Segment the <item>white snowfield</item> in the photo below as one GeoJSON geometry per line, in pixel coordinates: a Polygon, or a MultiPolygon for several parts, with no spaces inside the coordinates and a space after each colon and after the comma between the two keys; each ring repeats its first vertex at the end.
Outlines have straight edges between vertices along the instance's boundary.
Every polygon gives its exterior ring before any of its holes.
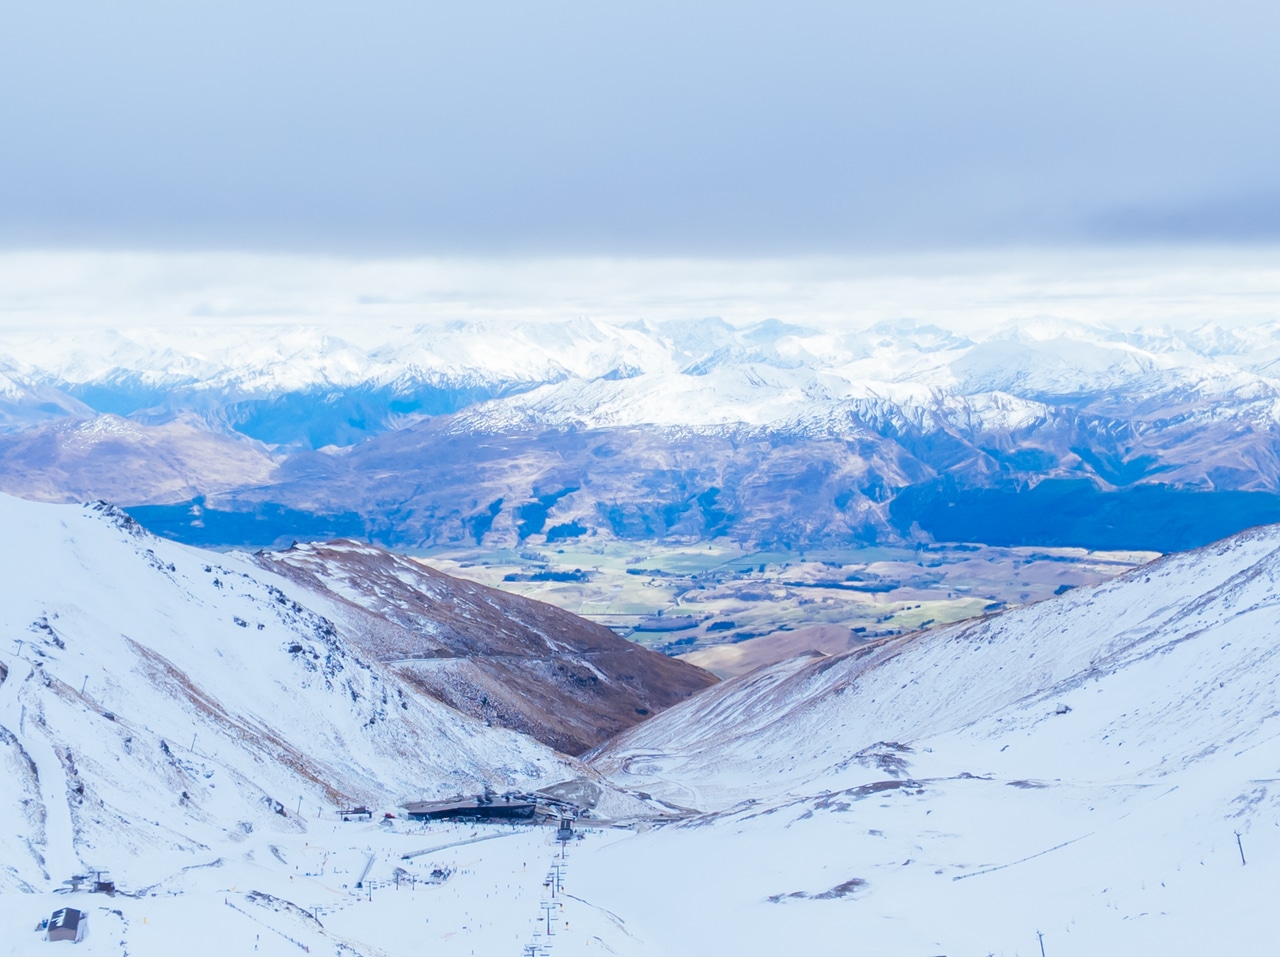
{"type": "Polygon", "coordinates": [[[711,912],[727,918],[714,931],[718,952],[779,953],[804,939],[867,954],[1038,954],[1041,931],[1047,955],[1268,952],[1274,948],[1274,890],[1280,866],[1280,528],[1268,527],[1149,564],[1116,580],[1020,610],[831,658],[796,659],[717,686],[610,741],[593,760],[613,780],[710,813],[664,833],[650,845],[618,846],[592,877],[610,884],[600,903],[645,910],[643,884],[624,875],[663,867],[665,920],[687,933],[669,952],[690,953],[713,946],[711,912]]]}
{"type": "Polygon", "coordinates": [[[1259,529],[1035,606],[830,658],[803,657],[718,685],[615,739],[590,759],[611,780],[688,811],[675,822],[590,831],[561,853],[550,830],[338,822],[328,787],[386,810],[430,781],[458,790],[481,779],[550,784],[582,768],[519,736],[486,728],[420,698],[403,707],[393,678],[354,657],[311,599],[234,556],[216,556],[143,537],[113,510],[0,501],[7,545],[0,581],[3,788],[0,801],[0,956],[76,946],[86,954],[268,954],[691,955],[725,954],[1038,955],[1269,953],[1274,949],[1273,893],[1280,880],[1280,705],[1277,620],[1280,528],[1259,529]],[[32,928],[64,904],[90,912],[90,934],[82,944],[45,943],[32,928]],[[53,893],[64,878],[103,867],[127,894],[53,893]]]}

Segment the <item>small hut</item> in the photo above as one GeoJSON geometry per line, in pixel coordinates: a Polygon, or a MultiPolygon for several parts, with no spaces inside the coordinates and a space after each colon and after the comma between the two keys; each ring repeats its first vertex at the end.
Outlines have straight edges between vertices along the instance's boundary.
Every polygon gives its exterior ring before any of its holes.
{"type": "Polygon", "coordinates": [[[48,924],[46,936],[47,941],[69,940],[77,943],[83,940],[87,925],[88,915],[74,908],[62,908],[53,912],[48,924]]]}

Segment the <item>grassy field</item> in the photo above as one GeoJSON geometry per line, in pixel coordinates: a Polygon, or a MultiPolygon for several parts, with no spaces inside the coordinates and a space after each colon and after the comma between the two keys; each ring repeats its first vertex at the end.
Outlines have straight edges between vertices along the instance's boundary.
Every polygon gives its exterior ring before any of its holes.
{"type": "Polygon", "coordinates": [[[685,657],[724,676],[810,649],[833,653],[870,639],[942,625],[1015,605],[1038,601],[1068,589],[1104,581],[1156,556],[1151,552],[1092,552],[1081,549],[936,544],[917,548],[857,548],[799,552],[746,551],[718,543],[690,546],[613,541],[597,545],[519,550],[436,549],[416,557],[437,569],[566,608],[657,650],[685,657]]]}

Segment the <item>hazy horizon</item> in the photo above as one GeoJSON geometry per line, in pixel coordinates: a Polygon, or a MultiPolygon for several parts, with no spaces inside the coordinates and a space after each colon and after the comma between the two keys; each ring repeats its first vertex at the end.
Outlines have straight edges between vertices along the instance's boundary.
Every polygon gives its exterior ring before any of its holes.
{"type": "Polygon", "coordinates": [[[592,319],[613,323],[718,317],[737,327],[772,319],[813,327],[857,331],[885,321],[933,324],[966,334],[1018,322],[1048,319],[1116,328],[1244,327],[1280,318],[1280,259],[1275,248],[1200,247],[1095,249],[1015,250],[925,255],[717,259],[568,257],[434,257],[378,259],[275,254],[66,251],[0,252],[0,336],[11,337],[61,330],[307,325],[362,343],[422,323],[460,321],[495,323],[592,319]]]}

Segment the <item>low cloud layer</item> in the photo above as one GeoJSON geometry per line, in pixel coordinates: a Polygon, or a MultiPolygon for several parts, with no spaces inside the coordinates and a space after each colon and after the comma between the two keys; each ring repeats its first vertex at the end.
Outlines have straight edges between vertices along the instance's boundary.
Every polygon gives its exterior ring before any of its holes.
{"type": "Polygon", "coordinates": [[[852,331],[884,322],[932,323],[963,334],[984,333],[1004,324],[1030,325],[1042,318],[1121,328],[1152,327],[1244,326],[1280,319],[1280,260],[1276,248],[1200,247],[1132,250],[1098,249],[977,254],[750,259],[440,258],[361,259],[279,254],[43,252],[0,253],[0,345],[47,338],[51,331],[163,328],[170,334],[215,329],[252,339],[254,328],[309,326],[364,346],[375,345],[423,323],[458,321],[502,323],[596,319],[619,323],[718,316],[739,327],[768,319],[852,331]]]}

